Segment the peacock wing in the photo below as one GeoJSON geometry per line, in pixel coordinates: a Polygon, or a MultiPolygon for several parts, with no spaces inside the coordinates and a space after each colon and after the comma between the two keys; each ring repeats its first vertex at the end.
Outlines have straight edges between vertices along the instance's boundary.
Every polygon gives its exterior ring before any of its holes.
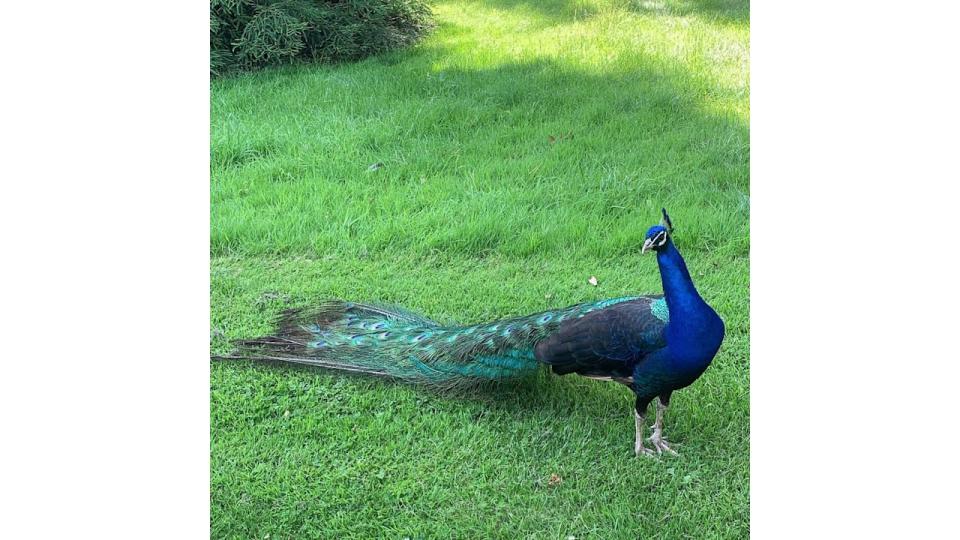
{"type": "Polygon", "coordinates": [[[619,303],[576,319],[563,322],[558,330],[537,344],[535,354],[538,361],[552,366],[553,371],[558,374],[575,373],[590,375],[629,377],[634,364],[651,352],[662,348],[665,344],[665,328],[669,319],[665,302],[662,297],[642,297],[635,300],[619,303]]]}

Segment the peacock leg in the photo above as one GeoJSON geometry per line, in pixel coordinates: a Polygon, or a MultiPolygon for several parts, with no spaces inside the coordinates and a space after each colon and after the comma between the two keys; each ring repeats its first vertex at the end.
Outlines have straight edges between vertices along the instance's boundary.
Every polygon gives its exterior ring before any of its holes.
{"type": "Polygon", "coordinates": [[[646,455],[653,455],[653,450],[644,446],[643,439],[643,435],[645,424],[645,411],[649,401],[642,403],[642,399],[638,398],[635,407],[635,425],[636,429],[635,444],[635,456],[646,455]]]}
{"type": "Polygon", "coordinates": [[[635,411],[636,436],[635,441],[635,456],[646,455],[653,455],[653,450],[644,446],[643,439],[643,432],[645,424],[645,417],[635,411]]]}
{"type": "Polygon", "coordinates": [[[677,456],[677,452],[670,448],[662,433],[662,426],[664,413],[668,406],[658,396],[656,403],[656,416],[654,425],[652,427],[652,434],[648,439],[652,444],[657,453],[661,454],[664,450],[677,456]]]}

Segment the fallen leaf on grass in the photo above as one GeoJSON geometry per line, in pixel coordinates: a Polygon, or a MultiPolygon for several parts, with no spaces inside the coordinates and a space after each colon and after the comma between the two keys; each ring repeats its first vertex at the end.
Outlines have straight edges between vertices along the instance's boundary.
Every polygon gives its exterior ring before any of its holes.
{"type": "Polygon", "coordinates": [[[549,478],[548,482],[548,486],[555,487],[561,484],[563,480],[562,477],[555,473],[552,473],[549,478]]]}
{"type": "Polygon", "coordinates": [[[268,291],[260,295],[259,302],[257,303],[266,303],[275,300],[279,300],[285,303],[290,303],[290,296],[286,294],[272,291],[268,291]]]}

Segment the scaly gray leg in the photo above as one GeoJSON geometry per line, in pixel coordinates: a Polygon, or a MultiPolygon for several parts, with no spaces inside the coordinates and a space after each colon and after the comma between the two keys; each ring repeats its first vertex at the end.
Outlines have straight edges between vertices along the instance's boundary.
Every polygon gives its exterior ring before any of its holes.
{"type": "Polygon", "coordinates": [[[645,416],[635,410],[635,423],[636,427],[635,450],[635,456],[646,455],[653,456],[653,450],[644,446],[643,441],[643,434],[645,423],[645,416]]]}
{"type": "Polygon", "coordinates": [[[663,404],[659,396],[656,401],[656,416],[654,425],[652,427],[652,434],[648,439],[652,444],[657,453],[660,454],[665,451],[678,456],[677,452],[670,448],[662,433],[662,426],[664,413],[668,406],[663,404]]]}
{"type": "Polygon", "coordinates": [[[636,435],[635,436],[635,456],[646,455],[653,456],[653,450],[645,447],[643,441],[643,436],[645,424],[645,415],[650,399],[646,398],[642,398],[638,395],[636,398],[634,407],[636,435]]]}

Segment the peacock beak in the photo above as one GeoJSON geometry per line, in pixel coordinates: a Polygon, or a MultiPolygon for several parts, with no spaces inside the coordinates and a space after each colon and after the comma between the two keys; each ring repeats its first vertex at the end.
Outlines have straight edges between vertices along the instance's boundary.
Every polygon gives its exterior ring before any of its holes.
{"type": "Polygon", "coordinates": [[[648,250],[652,249],[653,245],[653,238],[649,238],[644,240],[644,242],[641,249],[641,254],[645,253],[648,250]]]}

